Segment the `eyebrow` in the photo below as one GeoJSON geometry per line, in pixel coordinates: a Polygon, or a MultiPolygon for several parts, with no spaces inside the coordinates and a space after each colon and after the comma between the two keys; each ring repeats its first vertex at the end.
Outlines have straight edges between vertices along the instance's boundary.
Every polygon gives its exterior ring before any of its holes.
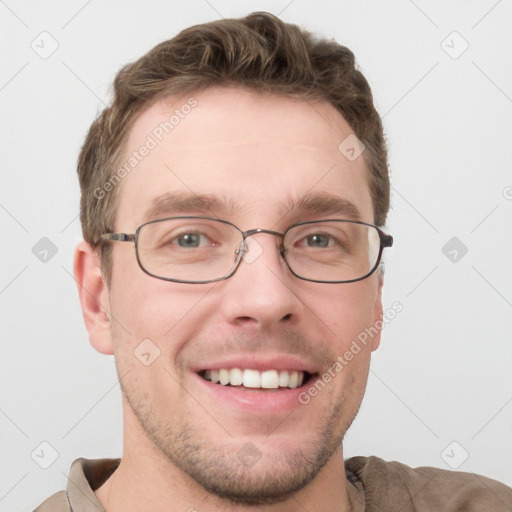
{"type": "Polygon", "coordinates": [[[296,199],[290,198],[287,203],[282,206],[281,215],[293,214],[298,213],[303,214],[323,216],[339,216],[353,220],[361,221],[362,217],[360,212],[356,205],[347,199],[340,196],[324,192],[320,193],[311,193],[305,194],[296,199]]]}
{"type": "MultiPolygon", "coordinates": [[[[143,218],[145,222],[177,214],[196,214],[216,216],[220,214],[233,216],[243,209],[243,202],[231,200],[212,194],[197,194],[186,192],[169,192],[157,197],[145,212],[143,218]]],[[[325,192],[319,193],[306,193],[297,199],[290,198],[281,204],[279,211],[281,218],[291,215],[326,216],[338,216],[354,220],[361,220],[361,214],[358,208],[350,201],[342,197],[325,192]]]]}
{"type": "Polygon", "coordinates": [[[233,202],[212,194],[197,194],[185,192],[168,192],[156,198],[145,212],[143,218],[145,223],[146,222],[174,214],[203,214],[208,213],[214,215],[221,212],[225,214],[235,214],[240,208],[233,202]]]}

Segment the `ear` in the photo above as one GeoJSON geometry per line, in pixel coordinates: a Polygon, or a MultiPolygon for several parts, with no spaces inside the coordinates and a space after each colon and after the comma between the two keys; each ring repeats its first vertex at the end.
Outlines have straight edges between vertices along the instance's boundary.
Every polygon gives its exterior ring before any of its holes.
{"type": "Polygon", "coordinates": [[[113,355],[113,350],[112,338],[110,329],[111,323],[108,287],[102,278],[99,254],[87,242],[81,241],[75,250],[74,267],[74,274],[77,285],[83,316],[92,346],[102,354],[113,355]]]}
{"type": "Polygon", "coordinates": [[[384,275],[382,269],[378,269],[376,274],[377,282],[377,292],[374,305],[373,314],[373,320],[372,324],[376,327],[378,326],[378,333],[372,338],[371,343],[371,350],[374,351],[379,347],[380,343],[383,321],[382,322],[383,316],[382,293],[384,275]]]}

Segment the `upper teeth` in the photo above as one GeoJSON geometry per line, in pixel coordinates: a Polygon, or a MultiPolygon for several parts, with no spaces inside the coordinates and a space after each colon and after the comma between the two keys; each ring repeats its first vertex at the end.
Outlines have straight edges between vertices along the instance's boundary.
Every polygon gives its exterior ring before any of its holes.
{"type": "Polygon", "coordinates": [[[205,370],[203,375],[205,379],[224,385],[238,386],[243,385],[244,387],[269,389],[282,387],[297,388],[301,386],[304,378],[304,371],[274,370],[276,369],[261,371],[250,369],[245,369],[233,368],[231,369],[205,370]]]}

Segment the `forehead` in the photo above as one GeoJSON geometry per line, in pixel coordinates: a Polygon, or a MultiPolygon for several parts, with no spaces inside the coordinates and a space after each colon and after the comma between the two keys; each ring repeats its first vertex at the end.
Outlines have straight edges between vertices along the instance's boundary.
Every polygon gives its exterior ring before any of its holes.
{"type": "Polygon", "coordinates": [[[373,217],[366,165],[362,156],[351,161],[337,148],[353,131],[333,106],[325,102],[309,102],[272,94],[264,94],[238,88],[212,88],[186,96],[170,96],[146,109],[135,122],[127,140],[123,161],[125,176],[121,181],[116,223],[119,229],[132,229],[151,217],[165,215],[165,208],[169,207],[169,215],[201,210],[186,208],[195,201],[177,201],[195,196],[211,199],[206,206],[210,214],[230,216],[230,220],[267,222],[273,224],[287,212],[298,215],[313,202],[330,201],[330,212],[337,198],[344,204],[352,204],[357,211],[354,215],[371,222],[373,217]]]}

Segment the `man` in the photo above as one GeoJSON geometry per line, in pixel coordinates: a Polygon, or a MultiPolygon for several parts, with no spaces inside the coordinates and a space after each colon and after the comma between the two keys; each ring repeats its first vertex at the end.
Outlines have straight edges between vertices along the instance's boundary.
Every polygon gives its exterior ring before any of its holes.
{"type": "Polygon", "coordinates": [[[379,346],[382,323],[382,252],[393,244],[384,227],[389,204],[387,157],[380,119],[373,105],[370,89],[348,48],[313,36],[266,13],[256,13],[241,20],[224,20],[189,28],[120,71],[115,80],[113,102],[92,125],[80,155],[81,219],[85,241],[76,249],[75,271],[84,317],[92,345],[101,353],[114,355],[123,394],[124,446],[121,460],[77,460],[72,465],[68,488],[45,501],[36,511],[280,510],[367,511],[416,510],[511,510],[512,489],[484,477],[429,468],[414,469],[372,457],[343,460],[342,439],[360,407],[366,384],[371,352],[379,346]]]}

